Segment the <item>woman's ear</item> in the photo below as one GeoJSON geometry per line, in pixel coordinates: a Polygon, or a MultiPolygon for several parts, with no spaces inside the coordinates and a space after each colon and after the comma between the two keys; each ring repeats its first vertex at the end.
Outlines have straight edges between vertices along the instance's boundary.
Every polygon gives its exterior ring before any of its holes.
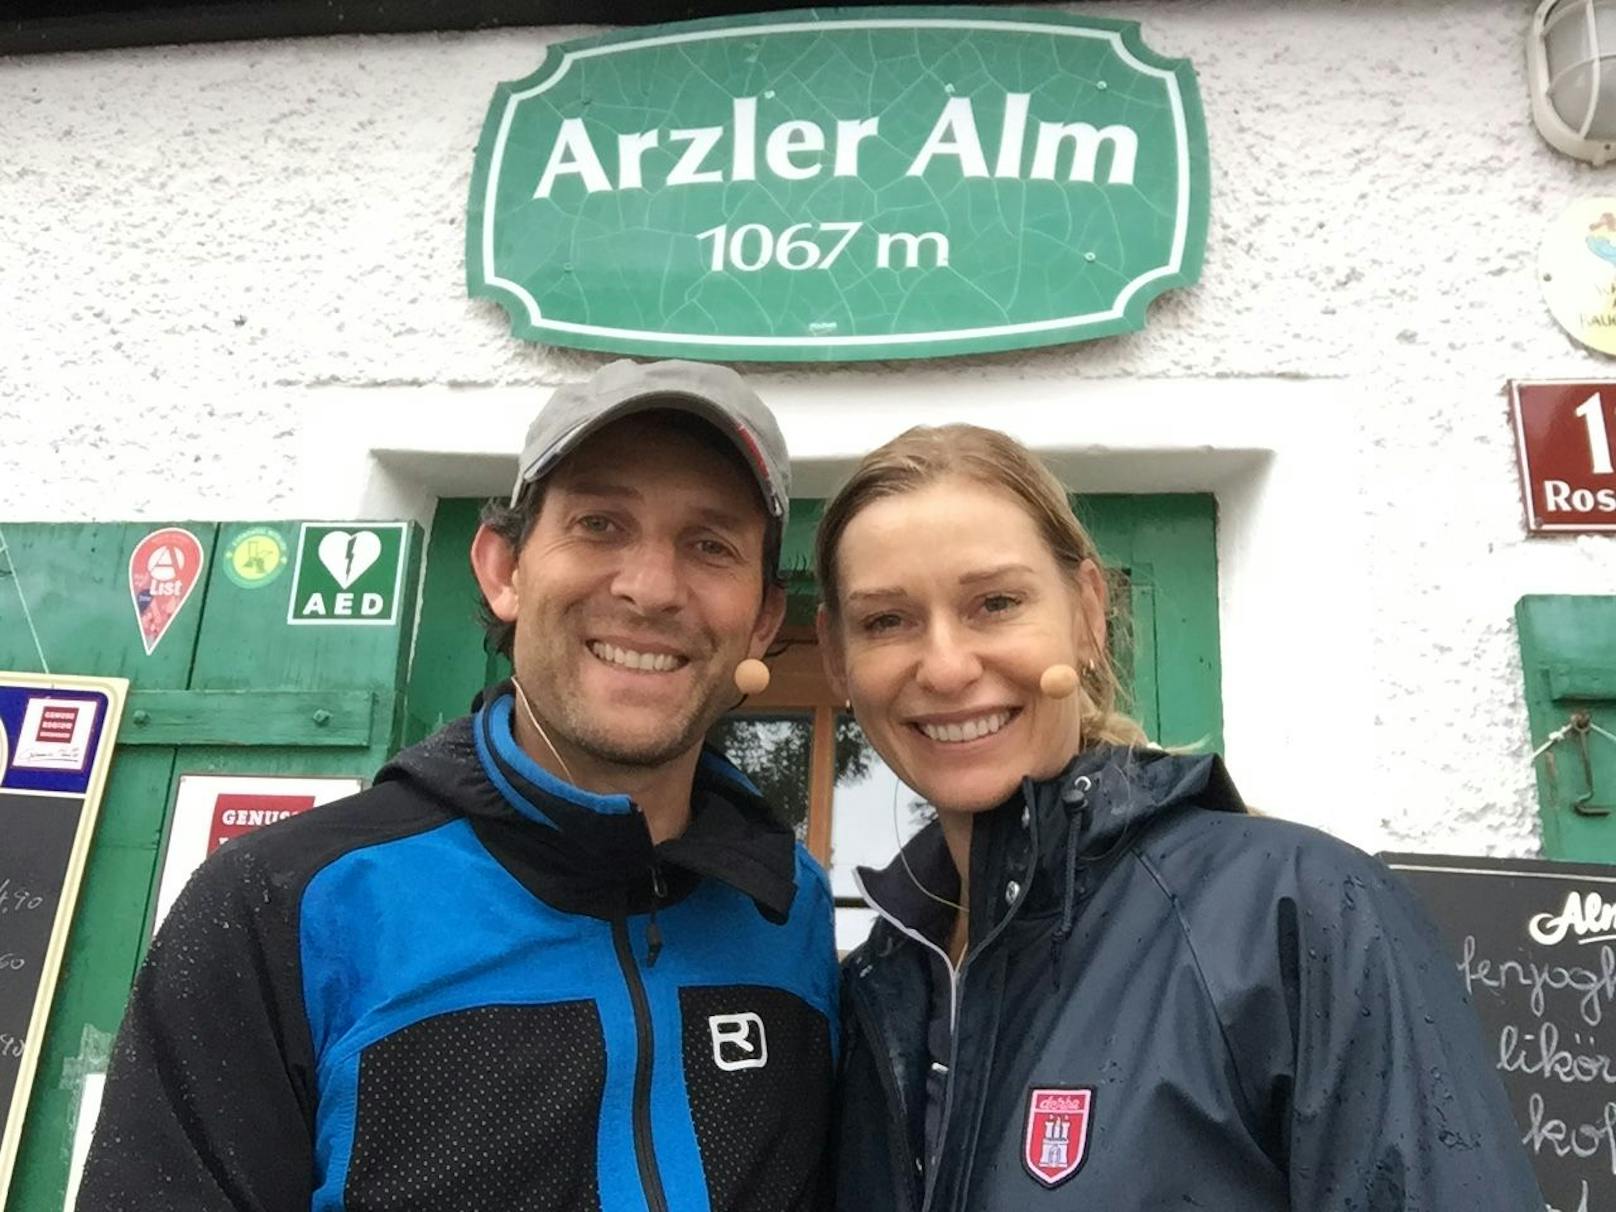
{"type": "Polygon", "coordinates": [[[1074,644],[1080,656],[1085,662],[1102,660],[1106,651],[1109,590],[1104,576],[1095,560],[1086,558],[1077,571],[1078,591],[1078,607],[1074,619],[1074,644]]]}
{"type": "Polygon", "coordinates": [[[844,700],[848,699],[845,652],[841,644],[837,628],[826,607],[822,603],[817,610],[815,618],[815,630],[824,671],[836,698],[844,700]]]}
{"type": "Polygon", "coordinates": [[[503,622],[512,622],[517,618],[519,595],[516,586],[517,556],[513,546],[502,536],[484,524],[478,528],[471,545],[470,558],[476,579],[491,612],[503,622]]]}

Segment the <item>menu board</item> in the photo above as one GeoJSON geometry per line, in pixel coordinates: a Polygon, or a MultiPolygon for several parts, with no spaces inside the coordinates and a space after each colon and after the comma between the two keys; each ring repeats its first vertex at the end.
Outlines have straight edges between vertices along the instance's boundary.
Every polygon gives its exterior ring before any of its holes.
{"type": "Polygon", "coordinates": [[[5,1112],[0,1141],[0,1206],[4,1205],[53,994],[111,756],[127,684],[124,680],[0,673],[0,1110],[5,1112]]]}
{"type": "Polygon", "coordinates": [[[1501,1076],[1549,1207],[1557,1212],[1616,1212],[1616,866],[1388,853],[1380,856],[1414,888],[1450,945],[1459,973],[1481,1019],[1487,1052],[1501,1076]]]}

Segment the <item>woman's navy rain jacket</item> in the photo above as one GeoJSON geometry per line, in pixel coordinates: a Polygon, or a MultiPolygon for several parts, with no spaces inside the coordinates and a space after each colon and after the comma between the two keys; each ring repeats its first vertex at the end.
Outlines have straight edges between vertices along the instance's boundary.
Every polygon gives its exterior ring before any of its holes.
{"type": "MultiPolygon", "coordinates": [[[[946,936],[949,912],[923,896],[900,864],[860,876],[882,919],[843,968],[844,1052],[838,1135],[839,1207],[845,1212],[1131,1212],[1135,1210],[1234,1212],[1537,1212],[1544,1204],[1454,965],[1411,893],[1380,862],[1314,829],[1246,814],[1218,758],[1101,748],[1082,754],[1058,780],[1026,784],[1015,799],[976,819],[972,841],[970,946],[954,987],[952,1045],[936,1153],[924,1158],[931,979],[949,979],[934,944],[946,936]]],[[[935,823],[905,848],[920,883],[947,897],[958,891],[935,823]]]]}

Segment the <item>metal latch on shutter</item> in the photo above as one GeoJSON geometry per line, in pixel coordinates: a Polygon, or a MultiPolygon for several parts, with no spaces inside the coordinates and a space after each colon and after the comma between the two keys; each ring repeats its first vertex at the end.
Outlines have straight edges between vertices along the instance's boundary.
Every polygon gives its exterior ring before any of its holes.
{"type": "Polygon", "coordinates": [[[1574,746],[1579,760],[1583,784],[1581,792],[1570,794],[1569,805],[1579,815],[1598,817],[1611,816],[1612,804],[1595,801],[1609,799],[1596,784],[1595,763],[1589,750],[1590,743],[1608,742],[1616,745],[1616,736],[1593,720],[1590,708],[1591,704],[1616,702],[1616,668],[1592,665],[1552,665],[1546,669],[1551,698],[1557,703],[1578,704],[1571,711],[1561,734],[1574,746]]]}

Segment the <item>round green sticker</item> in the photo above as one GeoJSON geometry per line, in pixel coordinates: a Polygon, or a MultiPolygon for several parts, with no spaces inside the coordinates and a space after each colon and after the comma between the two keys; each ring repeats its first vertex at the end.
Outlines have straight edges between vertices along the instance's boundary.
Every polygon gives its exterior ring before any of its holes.
{"type": "Polygon", "coordinates": [[[284,572],[288,563],[288,545],[280,533],[267,527],[253,527],[239,533],[231,539],[224,555],[223,568],[229,579],[239,586],[250,589],[261,588],[273,582],[284,572]]]}

